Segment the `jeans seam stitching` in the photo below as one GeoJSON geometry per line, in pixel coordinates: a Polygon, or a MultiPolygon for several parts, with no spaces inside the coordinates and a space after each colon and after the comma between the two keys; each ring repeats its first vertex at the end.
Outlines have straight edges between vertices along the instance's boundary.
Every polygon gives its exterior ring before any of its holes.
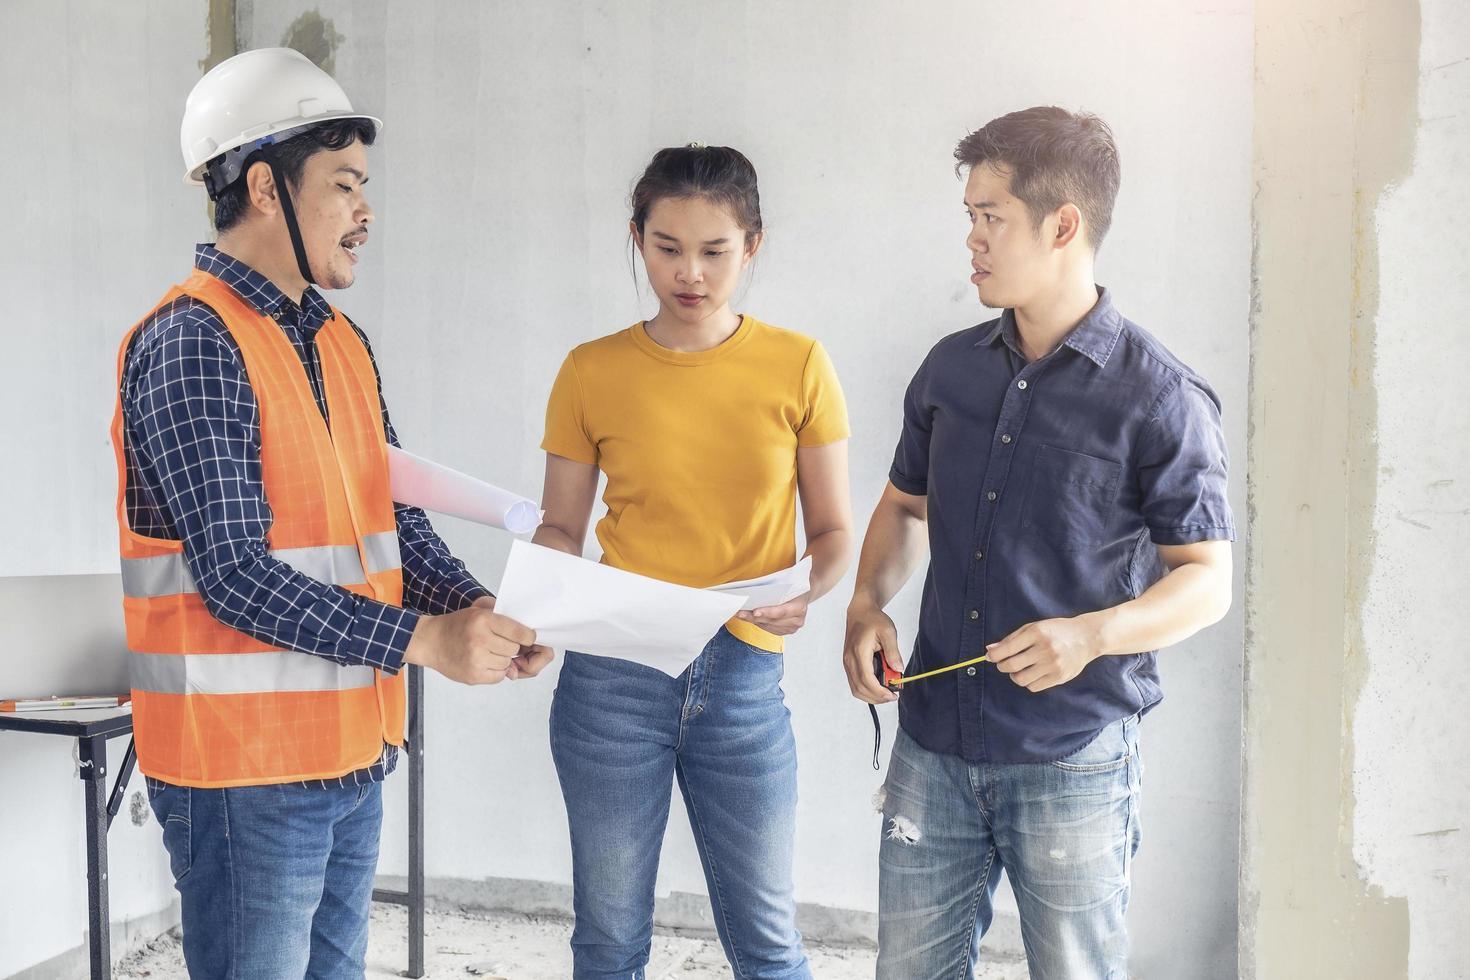
{"type": "Polygon", "coordinates": [[[1105,763],[1087,764],[1072,764],[1057,760],[1046,764],[1061,771],[1085,774],[1091,774],[1111,772],[1125,768],[1132,758],[1131,748],[1123,758],[1105,763]]]}
{"type": "Polygon", "coordinates": [[[229,830],[229,789],[221,789],[220,794],[220,807],[224,830],[223,842],[228,870],[227,875],[230,898],[230,920],[229,933],[231,946],[229,958],[228,980],[240,980],[237,968],[239,956],[243,941],[240,931],[243,914],[234,858],[232,840],[229,830]]]}
{"type": "MultiPolygon", "coordinates": [[[[978,917],[978,910],[981,892],[986,889],[990,870],[995,858],[997,850],[993,844],[988,850],[985,865],[977,881],[977,886],[974,892],[970,909],[968,936],[973,936],[978,917]]],[[[956,980],[968,980],[968,975],[973,972],[973,964],[969,960],[969,942],[967,938],[961,965],[961,971],[956,976],[956,980]]]]}
{"type": "Polygon", "coordinates": [[[970,785],[971,792],[979,811],[987,826],[991,826],[991,818],[984,802],[983,795],[981,788],[977,786],[974,777],[974,769],[967,765],[967,775],[970,785]]]}
{"type": "Polygon", "coordinates": [[[706,666],[699,707],[702,714],[705,705],[710,699],[710,695],[715,667],[718,658],[714,655],[717,648],[712,643],[710,651],[709,661],[706,666]]]}

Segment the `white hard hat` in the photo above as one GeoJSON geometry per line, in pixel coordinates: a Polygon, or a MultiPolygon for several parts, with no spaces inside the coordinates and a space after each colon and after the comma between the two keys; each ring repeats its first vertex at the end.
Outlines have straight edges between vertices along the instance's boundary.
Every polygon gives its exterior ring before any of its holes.
{"type": "Polygon", "coordinates": [[[219,64],[197,82],[187,99],[180,132],[181,149],[186,166],[184,182],[200,186],[208,162],[227,153],[267,141],[280,141],[310,126],[339,119],[363,119],[381,128],[380,119],[354,112],[346,94],[333,78],[300,53],[290,48],[264,48],[243,52],[219,64]]]}

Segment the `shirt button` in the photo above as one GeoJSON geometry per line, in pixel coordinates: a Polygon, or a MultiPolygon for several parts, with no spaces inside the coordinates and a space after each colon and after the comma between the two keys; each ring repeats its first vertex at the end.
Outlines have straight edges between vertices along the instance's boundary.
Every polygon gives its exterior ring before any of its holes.
{"type": "Polygon", "coordinates": [[[990,491],[986,493],[987,500],[991,501],[995,501],[999,495],[994,491],[990,491]]]}
{"type": "Polygon", "coordinates": [[[982,550],[976,550],[974,553],[974,560],[978,561],[983,560],[984,554],[982,550]]]}
{"type": "Polygon", "coordinates": [[[980,615],[979,611],[973,609],[968,612],[968,618],[972,621],[978,620],[980,615]]]}
{"type": "Polygon", "coordinates": [[[1010,444],[1012,441],[1012,437],[1008,434],[1002,434],[1001,440],[1003,444],[1010,444]]]}
{"type": "Polygon", "coordinates": [[[1022,390],[1026,390],[1028,387],[1028,382],[1024,379],[1017,382],[1017,387],[1022,390]]]}
{"type": "Polygon", "coordinates": [[[966,671],[967,675],[972,677],[976,675],[977,671],[975,667],[971,666],[966,671]]]}

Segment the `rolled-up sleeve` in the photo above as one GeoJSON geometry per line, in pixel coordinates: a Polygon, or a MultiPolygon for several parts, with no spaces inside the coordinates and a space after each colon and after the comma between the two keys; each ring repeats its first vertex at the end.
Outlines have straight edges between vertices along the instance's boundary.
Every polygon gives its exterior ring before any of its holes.
{"type": "Polygon", "coordinates": [[[1165,545],[1187,544],[1208,540],[1234,540],[1235,530],[1228,498],[1228,452],[1222,427],[1218,397],[1202,380],[1182,375],[1159,399],[1146,424],[1139,446],[1138,472],[1142,512],[1153,543],[1165,545]]]}

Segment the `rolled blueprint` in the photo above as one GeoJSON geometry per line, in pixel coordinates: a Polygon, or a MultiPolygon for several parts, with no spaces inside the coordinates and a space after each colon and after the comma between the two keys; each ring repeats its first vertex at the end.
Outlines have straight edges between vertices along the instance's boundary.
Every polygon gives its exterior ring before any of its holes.
{"type": "Polygon", "coordinates": [[[514,534],[524,534],[535,530],[541,524],[542,512],[534,502],[508,491],[390,445],[388,453],[392,498],[399,503],[507,530],[514,534]]]}

